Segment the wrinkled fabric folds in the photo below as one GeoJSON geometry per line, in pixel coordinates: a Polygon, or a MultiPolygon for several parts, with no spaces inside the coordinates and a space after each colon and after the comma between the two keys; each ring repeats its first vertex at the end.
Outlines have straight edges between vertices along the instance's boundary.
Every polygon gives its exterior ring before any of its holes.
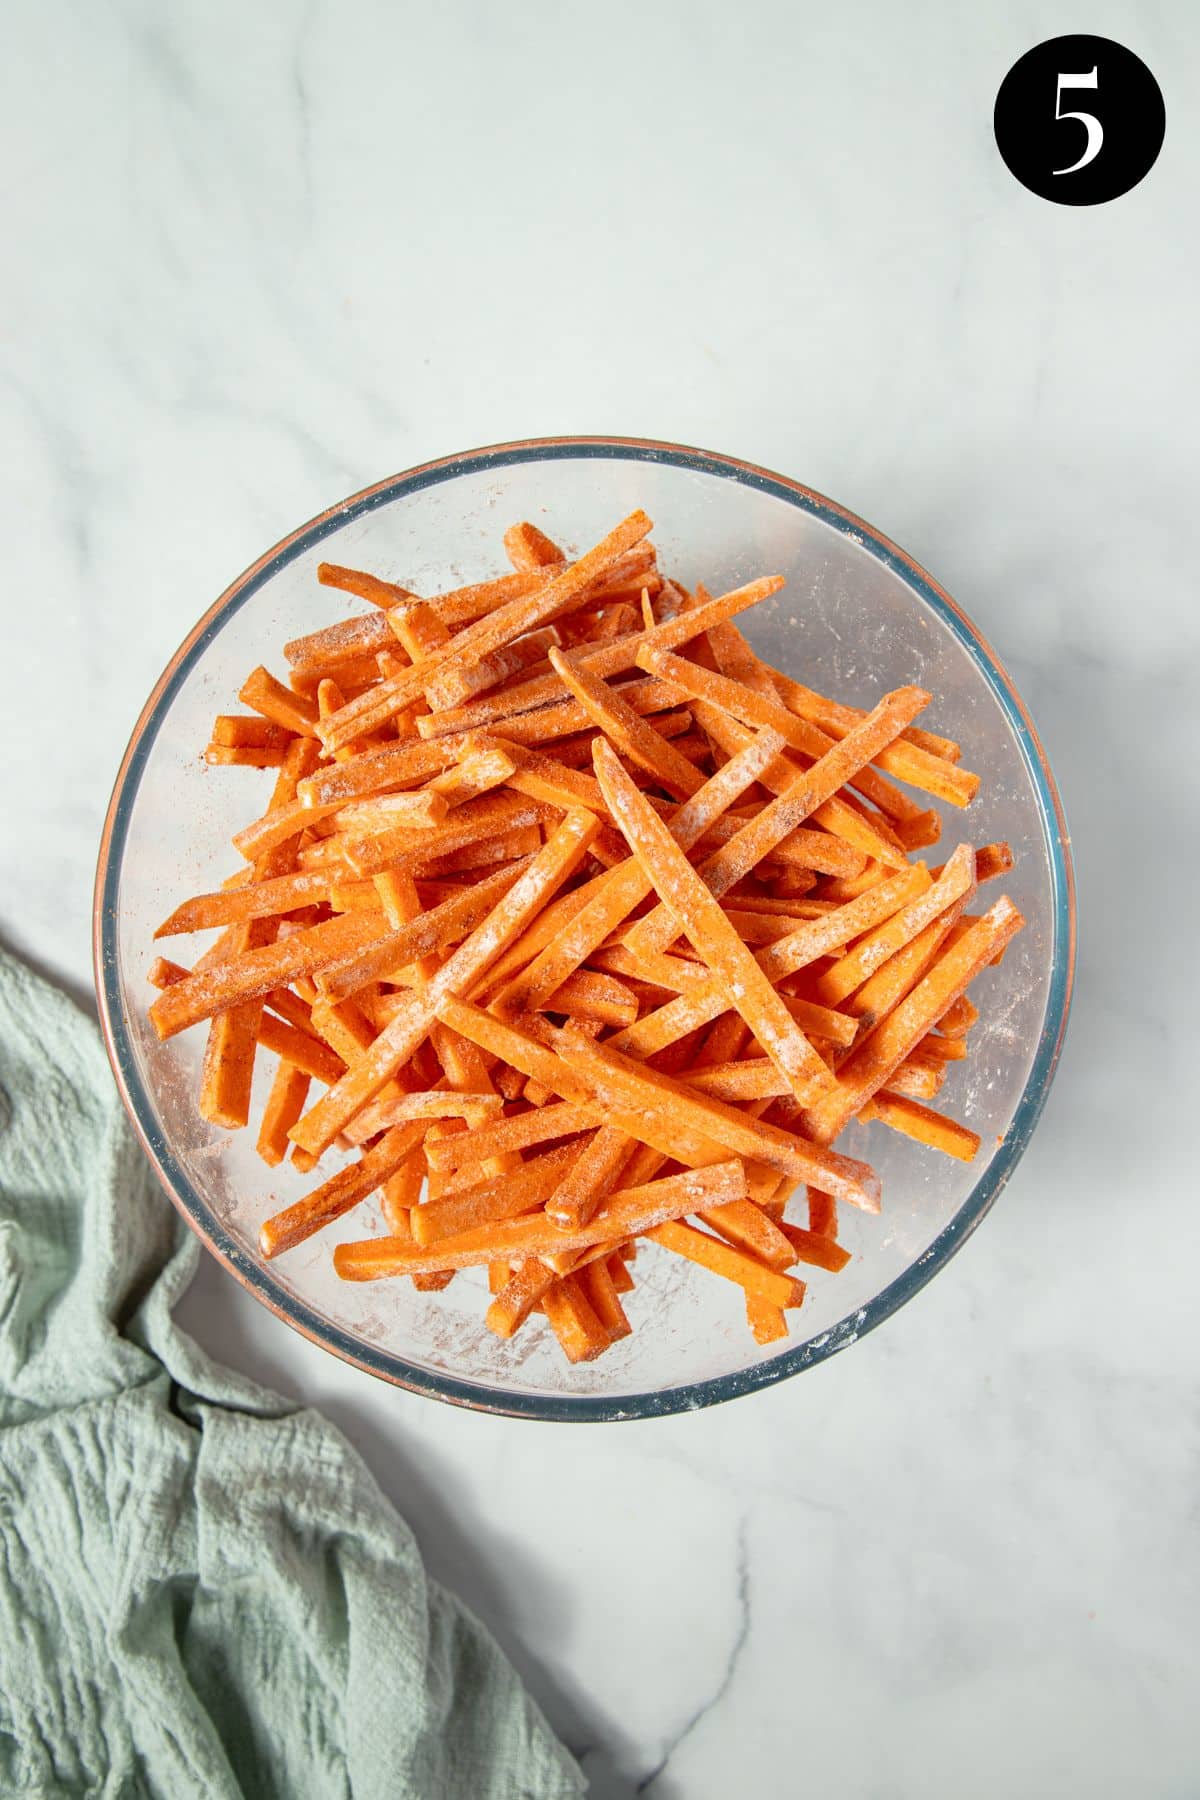
{"type": "Polygon", "coordinates": [[[95,1028],[66,998],[12,958],[0,955],[0,1708],[0,1792],[5,1795],[339,1800],[568,1800],[584,1783],[486,1630],[426,1576],[412,1536],[351,1448],[325,1420],[212,1363],[170,1318],[196,1266],[198,1246],[159,1191],[125,1121],[95,1028]]]}

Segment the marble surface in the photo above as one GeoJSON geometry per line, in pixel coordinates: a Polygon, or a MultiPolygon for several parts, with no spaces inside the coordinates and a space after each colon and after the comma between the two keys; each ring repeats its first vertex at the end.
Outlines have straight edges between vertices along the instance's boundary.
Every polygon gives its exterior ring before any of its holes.
{"type": "Polygon", "coordinates": [[[781,1388],[699,1415],[628,1427],[553,1428],[471,1416],[386,1389],[305,1345],[206,1261],[182,1314],[218,1354],[329,1410],[413,1523],[431,1565],[489,1620],[604,1799],[839,1794],[858,1799],[1196,1793],[1197,1221],[1190,1058],[1196,1018],[1198,452],[1195,193],[1200,27],[1183,0],[1090,6],[1085,28],[1115,35],[1150,61],[1167,96],[1167,146],[1142,188],[1099,210],[1054,208],[1016,186],[993,151],[991,99],[1010,62],[1059,23],[1034,6],[607,5],[178,4],[14,0],[0,73],[6,252],[0,306],[4,674],[0,921],[6,939],[86,996],[92,867],[103,811],[127,731],[164,660],[226,581],[295,523],[380,475],[471,444],[554,431],[618,431],[708,444],[785,470],[855,507],[932,568],[1001,650],[1039,721],[1071,817],[1081,894],[1081,942],[1073,1032],[1039,1133],[992,1218],[917,1302],[848,1353],[781,1388]]]}

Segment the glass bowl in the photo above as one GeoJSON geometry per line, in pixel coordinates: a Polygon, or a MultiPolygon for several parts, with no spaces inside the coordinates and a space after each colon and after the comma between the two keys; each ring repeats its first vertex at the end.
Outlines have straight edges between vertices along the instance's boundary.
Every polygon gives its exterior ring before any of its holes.
{"type": "MultiPolygon", "coordinates": [[[[917,1293],[975,1228],[1016,1166],[1045,1102],[1066,1026],[1074,952],[1073,883],[1064,816],[1039,738],[1003,666],[966,617],[927,573],[863,521],[798,483],[728,457],[652,441],[576,438],[514,443],[470,452],[395,476],[331,508],[268,552],[221,596],[170,661],[139,718],[117,778],[100,849],[95,906],[95,954],[100,1013],[114,1071],[133,1124],[169,1195],[204,1243],[259,1299],[298,1330],[348,1361],[411,1390],[487,1411],[580,1422],[650,1416],[712,1404],[786,1378],[851,1344],[917,1293]],[[883,1176],[883,1216],[841,1211],[851,1262],[839,1276],[805,1270],[809,1293],[787,1344],[759,1347],[748,1332],[740,1289],[671,1255],[644,1247],[630,1301],[635,1331],[593,1364],[568,1366],[540,1317],[504,1344],[485,1329],[483,1272],[466,1271],[442,1294],[420,1294],[405,1280],[343,1284],[332,1271],[332,1244],[383,1228],[373,1201],[269,1266],[255,1250],[260,1221],[314,1185],[287,1166],[270,1172],[255,1155],[253,1130],[230,1134],[208,1126],[195,1111],[204,1030],[159,1043],[147,1018],[154,927],[182,896],[214,887],[238,863],[228,839],[265,806],[271,774],[205,766],[200,754],[214,713],[235,707],[238,687],[256,664],[282,665],[282,642],[363,607],[315,580],[318,560],[355,564],[429,594],[491,574],[504,566],[500,537],[509,522],[528,517],[572,548],[588,546],[637,505],[650,513],[663,567],[719,593],[761,573],[782,572],[786,589],[739,621],[765,657],[814,688],[866,707],[900,683],[919,682],[936,696],[922,722],[963,742],[965,764],[983,775],[982,791],[964,818],[948,816],[943,856],[967,831],[975,844],[1006,838],[1018,859],[1006,886],[1028,921],[1001,964],[977,983],[983,1012],[966,1062],[952,1065],[942,1104],[983,1136],[977,1162],[965,1166],[876,1125],[852,1127],[839,1146],[870,1160],[883,1176]]],[[[264,1056],[255,1083],[258,1106],[274,1059],[264,1056]]]]}

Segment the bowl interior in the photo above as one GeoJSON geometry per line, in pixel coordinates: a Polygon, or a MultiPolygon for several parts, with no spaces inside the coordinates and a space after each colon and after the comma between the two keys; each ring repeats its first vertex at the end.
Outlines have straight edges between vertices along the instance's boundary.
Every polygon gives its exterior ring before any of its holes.
{"type": "MultiPolygon", "coordinates": [[[[401,477],[313,522],[246,576],[166,676],[116,792],[98,913],[101,1001],[125,1098],[162,1177],[198,1231],[261,1296],[301,1328],[376,1372],[458,1401],[545,1416],[614,1417],[700,1404],[771,1381],[849,1342],[915,1291],[985,1211],[1032,1129],[1060,1040],[1070,973],[1069,877],[1048,775],[1005,678],[960,616],[898,551],[821,498],[757,471],[703,455],[609,442],[510,447],[401,477]],[[209,938],[153,944],[153,928],[183,895],[214,887],[239,864],[229,836],[266,806],[271,772],[208,768],[200,758],[214,713],[237,709],[237,688],[258,662],[283,672],[282,642],[363,607],[315,580],[320,559],[359,565],[429,594],[503,569],[500,535],[512,520],[529,517],[571,548],[585,547],[637,504],[651,513],[662,566],[717,593],[766,571],[785,574],[787,588],[742,621],[755,647],[785,671],[828,694],[865,706],[898,684],[918,681],[936,696],[922,722],[959,739],[984,785],[966,815],[944,807],[945,837],[929,858],[940,862],[961,838],[1010,841],[1018,866],[1004,884],[1029,921],[1001,965],[977,983],[982,1013],[966,1063],[952,1066],[940,1103],[982,1135],[977,1162],[964,1166],[878,1126],[856,1126],[840,1146],[873,1162],[883,1176],[884,1212],[878,1219],[842,1210],[842,1235],[854,1258],[838,1277],[813,1271],[789,1344],[760,1349],[747,1331],[739,1290],[649,1246],[641,1251],[630,1307],[635,1333],[591,1366],[568,1367],[540,1319],[502,1344],[481,1323],[487,1295],[482,1273],[462,1273],[442,1295],[419,1295],[407,1281],[344,1285],[332,1272],[332,1244],[384,1229],[374,1202],[267,1268],[253,1246],[261,1219],[314,1185],[286,1167],[272,1173],[255,1156],[252,1131],[230,1134],[206,1126],[194,1109],[205,1033],[201,1029],[159,1045],[147,1019],[147,968],[158,950],[189,960],[209,938]]],[[[256,1075],[256,1107],[272,1073],[265,1056],[256,1075]]]]}

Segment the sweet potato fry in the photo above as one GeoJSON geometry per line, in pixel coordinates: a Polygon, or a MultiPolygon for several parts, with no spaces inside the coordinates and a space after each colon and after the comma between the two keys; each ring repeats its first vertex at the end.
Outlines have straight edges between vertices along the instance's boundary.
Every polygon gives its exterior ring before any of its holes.
{"type": "Polygon", "coordinates": [[[338,958],[372,942],[387,932],[387,923],[381,915],[354,913],[339,915],[270,944],[250,950],[210,970],[198,970],[163,992],[150,1008],[150,1017],[160,1038],[166,1039],[193,1024],[246,1000],[257,999],[301,974],[311,974],[338,958]]]}
{"type": "Polygon", "coordinates": [[[651,523],[644,513],[634,512],[594,548],[560,573],[553,572],[537,592],[496,607],[408,671],[382,682],[368,694],[344,708],[321,731],[328,750],[334,750],[384,723],[426,688],[429,676],[453,666],[469,666],[515,638],[570,610],[591,583],[649,531],[651,523]]]}
{"type": "Polygon", "coordinates": [[[769,1304],[785,1309],[801,1305],[804,1297],[804,1284],[762,1264],[755,1259],[704,1232],[675,1220],[656,1227],[644,1234],[664,1247],[740,1285],[769,1304]]]}
{"type": "Polygon", "coordinates": [[[413,597],[409,590],[397,584],[381,580],[374,575],[322,561],[317,567],[317,578],[320,583],[347,591],[383,609],[413,597]]]}
{"type": "MultiPolygon", "coordinates": [[[[946,950],[904,1001],[872,1028],[851,1053],[839,1071],[836,1091],[816,1103],[806,1114],[806,1124],[815,1141],[829,1143],[849,1119],[884,1085],[892,1072],[1003,945],[1023,927],[1024,919],[1006,895],[996,902],[953,948],[946,950]]],[[[828,1182],[820,1182],[827,1191],[836,1192],[828,1182]]]]}
{"type": "Polygon", "coordinates": [[[578,1279],[569,1275],[554,1283],[545,1293],[542,1302],[548,1320],[569,1361],[576,1363],[592,1360],[609,1347],[609,1334],[594,1311],[578,1279]]]}
{"type": "Polygon", "coordinates": [[[793,1261],[798,1261],[836,1273],[840,1272],[851,1259],[848,1251],[834,1241],[830,1234],[800,1227],[783,1220],[778,1228],[790,1244],[793,1254],[793,1261]]]}
{"type": "Polygon", "coordinates": [[[419,1202],[425,1175],[425,1169],[421,1146],[417,1144],[393,1173],[386,1178],[380,1188],[382,1212],[391,1235],[411,1239],[409,1216],[412,1210],[419,1202]]]}
{"type": "Polygon", "coordinates": [[[614,1244],[632,1235],[645,1235],[656,1226],[701,1208],[744,1197],[745,1182],[741,1162],[735,1158],[723,1163],[663,1178],[635,1188],[623,1188],[609,1195],[589,1223],[575,1231],[565,1231],[541,1213],[489,1225],[442,1240],[429,1250],[381,1237],[339,1245],[334,1254],[336,1271],[347,1280],[369,1280],[431,1271],[441,1267],[465,1268],[501,1258],[513,1259],[614,1244]]]}
{"type": "Polygon", "coordinates": [[[647,771],[657,783],[678,799],[690,798],[703,783],[703,776],[666,741],[658,737],[623,701],[618,690],[612,689],[582,666],[576,668],[556,650],[551,650],[549,659],[556,672],[595,725],[621,753],[647,771]]]}
{"type": "MultiPolygon", "coordinates": [[[[562,929],[492,1001],[493,1008],[504,1018],[538,1008],[651,891],[652,884],[642,865],[634,859],[593,886],[592,895],[584,908],[562,929]]],[[[682,851],[690,849],[737,798],[749,788],[778,749],[779,739],[770,733],[758,735],[677,810],[666,828],[682,851]]]]}
{"type": "Polygon", "coordinates": [[[348,1280],[400,1275],[431,1296],[473,1264],[487,1270],[489,1327],[506,1339],[539,1309],[570,1360],[584,1364],[631,1330],[621,1299],[642,1237],[740,1284],[750,1331],[764,1347],[782,1341],[804,1288],[789,1272],[798,1262],[835,1275],[850,1258],[837,1239],[839,1202],[879,1211],[875,1173],[832,1147],[851,1120],[877,1121],[965,1161],[979,1149],[975,1133],[929,1108],[979,1015],[964,989],[1000,959],[1021,918],[1006,896],[981,918],[968,909],[976,886],[1013,866],[1008,844],[962,845],[932,872],[914,859],[942,830],[927,796],[964,807],[979,787],[954,741],[914,724],[929,695],[901,688],[870,710],[833,701],[765,663],[735,621],[783,584],[771,576],[714,598],[659,571],[647,517],[637,511],[577,561],[527,521],[505,534],[511,572],[425,598],[370,573],[323,563],[319,577],[371,607],[287,642],[288,686],[260,666],[242,688],[247,713],[217,715],[207,760],[279,769],[269,810],[233,839],[245,867],[175,908],[159,931],[220,933],[190,969],[162,957],[151,963],[152,1019],[160,1038],[209,1020],[199,1111],[229,1129],[248,1122],[256,1052],[280,1057],[257,1136],[264,1161],[309,1171],[331,1145],[360,1155],[263,1225],[263,1254],[280,1254],[378,1189],[389,1236],[338,1247],[333,1265],[348,1280]],[[807,1188],[807,1226],[786,1217],[798,1182],[807,1188]]]}
{"type": "Polygon", "coordinates": [[[595,748],[595,768],[609,806],[627,840],[681,933],[686,935],[727,990],[729,998],[788,1081],[797,1098],[802,1100],[828,1086],[828,1073],[777,994],[725,916],[713,894],[689,864],[671,834],[648,805],[623,770],[611,746],[601,738],[595,748]]]}
{"type": "Polygon", "coordinates": [[[361,1111],[346,1127],[345,1136],[351,1144],[360,1144],[395,1125],[420,1119],[433,1120],[459,1119],[473,1125],[499,1118],[502,1098],[494,1094],[461,1094],[439,1089],[431,1089],[377,1100],[361,1111]]]}
{"type": "Polygon", "coordinates": [[[272,1258],[292,1248],[348,1211],[375,1190],[385,1178],[396,1170],[419,1140],[425,1128],[423,1122],[396,1127],[355,1163],[332,1177],[300,1201],[267,1219],[260,1228],[259,1241],[263,1255],[272,1258]]]}
{"type": "Polygon", "coordinates": [[[575,1158],[545,1202],[546,1215],[565,1229],[571,1230],[587,1224],[599,1207],[605,1191],[610,1189],[620,1168],[628,1160],[633,1144],[625,1133],[612,1125],[603,1125],[595,1133],[579,1155],[575,1158]]]}
{"type": "Polygon", "coordinates": [[[537,570],[566,561],[563,551],[536,526],[528,522],[520,522],[510,527],[504,534],[503,546],[515,570],[537,570]]]}
{"type": "MultiPolygon", "coordinates": [[[[577,867],[599,827],[593,815],[576,811],[568,813],[554,834],[488,916],[470,934],[423,989],[412,996],[405,1011],[398,1015],[341,1081],[292,1129],[293,1140],[314,1154],[323,1149],[423,1041],[443,999],[480,979],[527,920],[533,917],[577,867]]],[[[168,1001],[177,988],[163,994],[156,1006],[168,1001]]]]}
{"type": "Polygon", "coordinates": [[[941,1019],[938,1026],[939,1031],[945,1038],[964,1038],[978,1021],[979,1011],[965,995],[954,1002],[941,1019]]]}
{"type": "Polygon", "coordinates": [[[965,1162],[972,1161],[978,1152],[981,1140],[977,1134],[959,1123],[922,1105],[918,1101],[890,1091],[880,1090],[859,1111],[858,1116],[865,1122],[877,1119],[919,1142],[965,1162]]]}
{"type": "Polygon", "coordinates": [[[445,1171],[465,1163],[476,1166],[487,1158],[532,1147],[539,1144],[576,1135],[595,1126],[595,1115],[588,1107],[557,1102],[484,1126],[459,1142],[454,1139],[441,1139],[427,1144],[427,1153],[433,1167],[445,1171]]]}
{"type": "Polygon", "coordinates": [[[239,693],[239,698],[252,709],[290,733],[315,738],[318,712],[315,702],[298,695],[284,686],[264,668],[258,667],[246,681],[239,693]]]}
{"type": "Polygon", "coordinates": [[[580,1153],[578,1146],[570,1142],[547,1151],[525,1163],[516,1172],[499,1176],[444,1198],[428,1201],[411,1214],[410,1225],[415,1243],[425,1246],[542,1208],[580,1153]]]}
{"type": "MultiPolygon", "coordinates": [[[[632,1327],[621,1303],[611,1265],[616,1260],[624,1274],[624,1266],[619,1259],[596,1258],[581,1267],[576,1278],[596,1317],[607,1334],[610,1342],[631,1335],[632,1327]]],[[[633,1286],[631,1278],[626,1276],[629,1287],[633,1286]]]]}
{"type": "Polygon", "coordinates": [[[311,1076],[291,1063],[281,1060],[278,1065],[259,1128],[256,1147],[259,1155],[269,1166],[275,1167],[284,1160],[289,1146],[287,1134],[300,1115],[307,1097],[311,1076]]]}
{"type": "Polygon", "coordinates": [[[969,845],[959,846],[933,882],[924,892],[858,940],[853,949],[817,980],[817,990],[823,1000],[833,1007],[846,1000],[877,969],[952,905],[969,894],[975,886],[975,854],[969,845]]]}
{"type": "MultiPolygon", "coordinates": [[[[780,577],[770,577],[750,583],[659,624],[650,631],[635,631],[612,643],[572,653],[571,662],[599,680],[607,680],[635,667],[638,650],[648,645],[670,651],[702,633],[711,624],[730,617],[768,598],[783,585],[780,577]]],[[[436,729],[444,731],[501,730],[505,737],[512,737],[512,716],[548,706],[562,697],[562,680],[552,672],[473,705],[451,710],[440,718],[436,729]]]]}

